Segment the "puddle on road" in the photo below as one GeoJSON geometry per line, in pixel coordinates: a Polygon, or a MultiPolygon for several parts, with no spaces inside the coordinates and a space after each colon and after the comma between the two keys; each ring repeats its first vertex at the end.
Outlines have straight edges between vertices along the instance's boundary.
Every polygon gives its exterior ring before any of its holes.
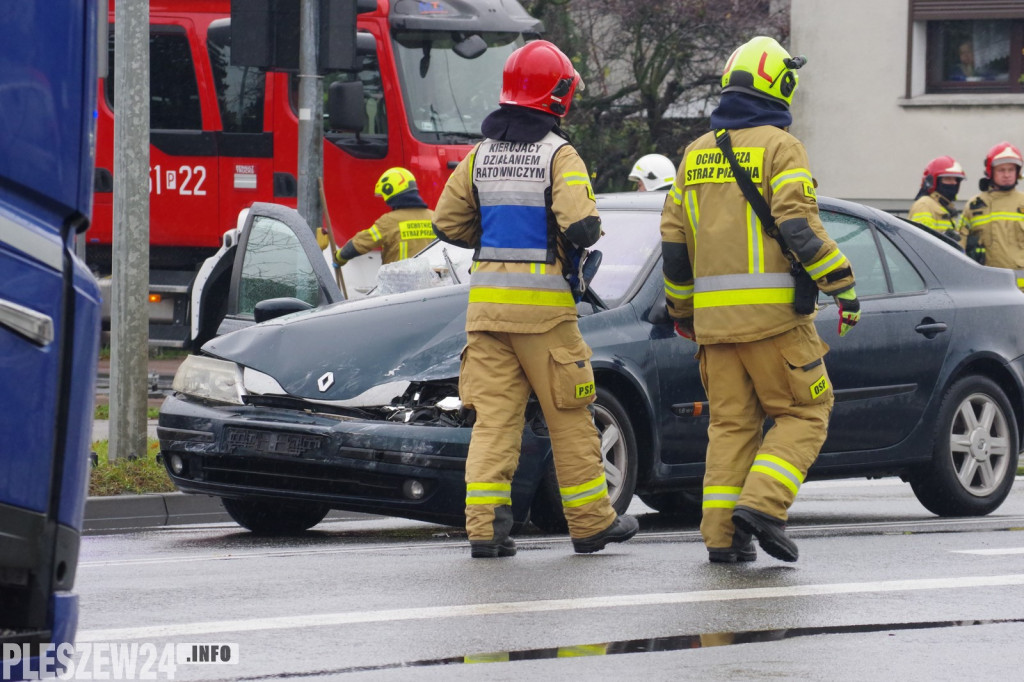
{"type": "MultiPolygon", "coordinates": [[[[760,642],[779,641],[803,636],[837,634],[854,634],[893,631],[916,630],[998,624],[1024,623],[1024,618],[1004,619],[873,624],[795,628],[689,635],[679,635],[601,643],[511,651],[475,653],[460,657],[439,658],[388,664],[352,667],[295,674],[304,677],[331,676],[345,673],[368,672],[410,667],[506,662],[576,657],[673,651],[760,642]]],[[[267,679],[262,677],[239,678],[245,680],[267,679]]]]}

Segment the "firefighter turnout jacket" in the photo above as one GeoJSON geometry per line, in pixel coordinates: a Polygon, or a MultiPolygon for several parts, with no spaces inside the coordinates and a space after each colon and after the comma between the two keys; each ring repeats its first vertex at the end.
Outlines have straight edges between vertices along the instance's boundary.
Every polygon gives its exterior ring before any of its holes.
{"type": "MultiPolygon", "coordinates": [[[[793,308],[795,289],[789,263],[776,240],[768,236],[733,177],[729,162],[717,146],[714,132],[709,132],[688,146],[663,211],[661,227],[665,260],[665,286],[670,317],[693,325],[698,344],[749,342],[777,335],[812,320],[814,315],[798,315],[793,308]]],[[[815,188],[802,143],[788,132],[772,125],[730,131],[735,156],[763,195],[789,248],[823,292],[833,295],[854,286],[853,271],[847,259],[826,232],[818,216],[815,188]]]]}
{"type": "Polygon", "coordinates": [[[951,201],[937,191],[918,198],[911,207],[908,215],[909,219],[936,231],[946,233],[959,240],[959,229],[957,219],[957,212],[951,201]]]}
{"type": "MultiPolygon", "coordinates": [[[[600,237],[600,220],[586,167],[576,150],[553,130],[533,142],[485,139],[459,164],[448,181],[435,210],[434,229],[441,240],[475,249],[467,313],[467,345],[463,352],[459,378],[459,393],[464,405],[477,411],[466,463],[466,527],[470,542],[504,542],[512,528],[511,483],[520,455],[526,405],[531,393],[537,397],[547,423],[564,516],[573,539],[589,538],[608,529],[617,517],[609,499],[598,433],[588,406],[597,397],[590,350],[577,329],[575,300],[563,273],[566,248],[591,246],[600,237]]],[[[507,116],[528,116],[512,111],[507,116]]]]}
{"type": "Polygon", "coordinates": [[[1024,289],[1024,193],[1013,189],[1008,191],[990,190],[981,193],[969,200],[963,213],[960,226],[961,240],[968,254],[980,262],[991,267],[1008,268],[1016,271],[1018,286],[1024,289]]]}
{"type": "Polygon", "coordinates": [[[573,295],[562,271],[566,258],[561,234],[576,247],[589,247],[600,237],[600,222],[587,169],[575,149],[553,131],[537,142],[511,142],[488,139],[478,144],[453,172],[435,210],[434,229],[442,240],[476,249],[470,284],[467,331],[544,332],[567,320],[575,320],[577,316],[573,295]]]}
{"type": "Polygon", "coordinates": [[[435,236],[432,228],[433,212],[426,208],[398,208],[379,217],[371,227],[354,235],[340,251],[340,257],[346,261],[354,257],[378,248],[382,251],[381,260],[384,265],[415,256],[434,240],[435,236]]]}

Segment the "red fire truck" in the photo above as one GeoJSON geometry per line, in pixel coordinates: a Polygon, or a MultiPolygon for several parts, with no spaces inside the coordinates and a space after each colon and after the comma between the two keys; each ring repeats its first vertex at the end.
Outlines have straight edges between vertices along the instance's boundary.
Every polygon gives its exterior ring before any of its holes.
{"type": "MultiPolygon", "coordinates": [[[[151,0],[150,55],[150,345],[187,348],[204,339],[190,334],[189,290],[199,264],[219,248],[223,232],[235,226],[239,211],[257,200],[296,207],[298,142],[297,75],[231,64],[230,0],[151,0]]],[[[352,0],[357,3],[357,70],[326,73],[323,84],[346,83],[345,96],[362,98],[362,130],[324,133],[324,185],[335,238],[339,245],[387,209],[372,191],[378,176],[389,167],[404,166],[415,173],[423,198],[433,207],[451,171],[479,138],[481,121],[497,104],[503,63],[512,51],[541,32],[541,25],[514,0],[352,0]]],[[[86,262],[108,284],[111,271],[114,111],[113,77],[101,80],[98,107],[94,219],[86,237],[86,262]]],[[[114,0],[110,0],[109,75],[114,73],[114,0]]]]}

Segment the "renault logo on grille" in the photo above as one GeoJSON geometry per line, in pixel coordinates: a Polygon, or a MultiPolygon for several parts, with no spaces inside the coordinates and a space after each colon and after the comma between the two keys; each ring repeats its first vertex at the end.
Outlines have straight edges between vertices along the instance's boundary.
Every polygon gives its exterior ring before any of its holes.
{"type": "Polygon", "coordinates": [[[333,372],[327,372],[319,378],[317,383],[319,388],[320,392],[324,392],[328,390],[334,383],[334,376],[333,372]]]}

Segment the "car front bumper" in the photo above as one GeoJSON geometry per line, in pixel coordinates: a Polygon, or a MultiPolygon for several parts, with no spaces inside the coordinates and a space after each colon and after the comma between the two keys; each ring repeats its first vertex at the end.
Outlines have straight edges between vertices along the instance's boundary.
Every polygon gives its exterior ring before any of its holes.
{"type": "MultiPolygon", "coordinates": [[[[161,407],[157,431],[162,459],[172,481],[183,492],[238,498],[259,497],[321,503],[336,509],[402,517],[451,525],[463,525],[465,505],[465,461],[472,429],[357,419],[343,419],[299,410],[248,406],[208,405],[180,395],[171,395],[161,407]]],[[[530,503],[548,458],[549,441],[526,428],[520,465],[513,483],[513,516],[518,524],[527,521],[530,503]]]]}

